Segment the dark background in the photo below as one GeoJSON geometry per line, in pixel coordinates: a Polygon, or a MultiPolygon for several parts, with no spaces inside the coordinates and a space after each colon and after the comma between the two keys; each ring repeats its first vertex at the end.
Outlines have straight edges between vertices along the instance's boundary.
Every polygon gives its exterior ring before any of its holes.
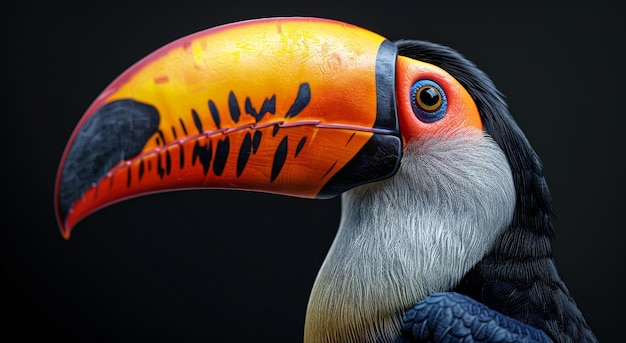
{"type": "Polygon", "coordinates": [[[309,291],[339,223],[340,199],[317,201],[232,191],[189,191],[149,196],[114,205],[80,222],[69,241],[63,240],[56,225],[52,204],[54,176],[65,144],[82,113],[108,83],[143,56],[179,37],[217,25],[258,17],[302,15],[332,18],[362,26],[393,40],[404,38],[426,39],[455,47],[487,72],[507,97],[512,112],[543,161],[555,203],[557,238],[553,245],[555,258],[561,275],[600,341],[613,341],[622,330],[623,318],[608,312],[624,306],[620,283],[624,269],[623,224],[617,224],[624,204],[623,133],[624,123],[624,11],[595,1],[582,5],[445,5],[415,1],[402,5],[380,2],[376,5],[292,1],[281,4],[235,1],[186,3],[181,1],[144,5],[103,1],[100,5],[68,5],[57,2],[2,4],[2,154],[3,234],[0,238],[2,284],[0,334],[28,338],[40,334],[49,339],[64,338],[68,342],[130,341],[137,339],[192,341],[250,340],[300,342],[309,291]]]}

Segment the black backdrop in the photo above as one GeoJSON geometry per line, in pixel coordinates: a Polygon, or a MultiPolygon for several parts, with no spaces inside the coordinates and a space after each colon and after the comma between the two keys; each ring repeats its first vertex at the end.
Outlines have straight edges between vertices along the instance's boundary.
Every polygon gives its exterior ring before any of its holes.
{"type": "Polygon", "coordinates": [[[232,191],[189,191],[148,196],[112,206],[80,222],[69,241],[63,240],[56,227],[52,204],[53,183],[59,158],[72,129],[95,96],[123,70],[158,47],[184,35],[221,24],[259,17],[300,15],[326,17],[356,24],[393,39],[416,38],[447,44],[459,50],[485,70],[506,95],[512,112],[543,160],[557,211],[554,251],[559,271],[601,342],[615,338],[622,320],[607,313],[612,308],[623,308],[618,277],[623,271],[623,224],[616,224],[623,206],[623,132],[624,24],[619,10],[593,1],[586,5],[439,5],[415,2],[405,5],[359,3],[352,6],[318,2],[267,3],[234,1],[185,3],[181,1],[141,5],[129,2],[94,5],[70,5],[57,2],[2,4],[2,154],[3,234],[0,240],[2,284],[0,334],[17,334],[26,339],[37,334],[79,342],[124,341],[146,338],[156,341],[241,341],[254,339],[293,342],[301,341],[307,298],[314,279],[339,223],[340,200],[315,201],[232,191]]]}

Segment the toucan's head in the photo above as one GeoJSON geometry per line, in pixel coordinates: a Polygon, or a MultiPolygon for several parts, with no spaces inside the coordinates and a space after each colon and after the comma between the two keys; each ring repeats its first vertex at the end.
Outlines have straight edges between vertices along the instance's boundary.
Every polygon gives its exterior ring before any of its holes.
{"type": "Polygon", "coordinates": [[[94,211],[123,199],[160,191],[204,187],[252,190],[312,198],[332,197],[358,185],[387,178],[394,175],[400,163],[404,144],[425,135],[434,135],[462,128],[482,130],[484,125],[475,101],[461,82],[433,62],[398,55],[397,46],[379,35],[345,23],[314,18],[268,18],[237,23],[206,30],[177,40],[157,50],[124,72],[103,91],[88,109],[72,134],[59,166],[55,194],[56,213],[63,235],[67,238],[75,224],[94,211]]]}

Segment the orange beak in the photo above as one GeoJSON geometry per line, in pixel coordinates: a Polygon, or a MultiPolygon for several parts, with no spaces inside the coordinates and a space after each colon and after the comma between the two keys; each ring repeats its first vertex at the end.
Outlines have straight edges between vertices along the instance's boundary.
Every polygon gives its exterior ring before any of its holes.
{"type": "Polygon", "coordinates": [[[308,18],[273,18],[236,23],[207,30],[177,40],[152,53],[127,70],[108,86],[86,111],[69,140],[58,169],[55,193],[56,212],[63,237],[68,238],[73,227],[92,212],[124,199],[156,192],[194,188],[225,188],[266,192],[311,198],[333,197],[355,186],[389,177],[396,172],[401,157],[402,139],[399,133],[395,99],[396,47],[383,37],[361,28],[340,22],[308,18]]]}

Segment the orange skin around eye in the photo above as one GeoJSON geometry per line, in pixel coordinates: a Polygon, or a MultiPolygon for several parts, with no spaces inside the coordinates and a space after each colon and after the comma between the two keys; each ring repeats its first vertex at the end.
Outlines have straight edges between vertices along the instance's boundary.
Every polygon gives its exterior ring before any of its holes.
{"type": "Polygon", "coordinates": [[[456,130],[465,127],[471,127],[481,130],[483,129],[482,122],[476,104],[462,85],[449,74],[440,68],[433,65],[402,56],[397,58],[396,85],[398,116],[402,137],[405,144],[418,138],[423,135],[435,135],[456,130]],[[436,82],[445,92],[447,100],[447,110],[444,116],[439,120],[429,123],[419,120],[414,113],[411,104],[415,99],[411,97],[411,87],[416,81],[426,79],[436,82]]]}

